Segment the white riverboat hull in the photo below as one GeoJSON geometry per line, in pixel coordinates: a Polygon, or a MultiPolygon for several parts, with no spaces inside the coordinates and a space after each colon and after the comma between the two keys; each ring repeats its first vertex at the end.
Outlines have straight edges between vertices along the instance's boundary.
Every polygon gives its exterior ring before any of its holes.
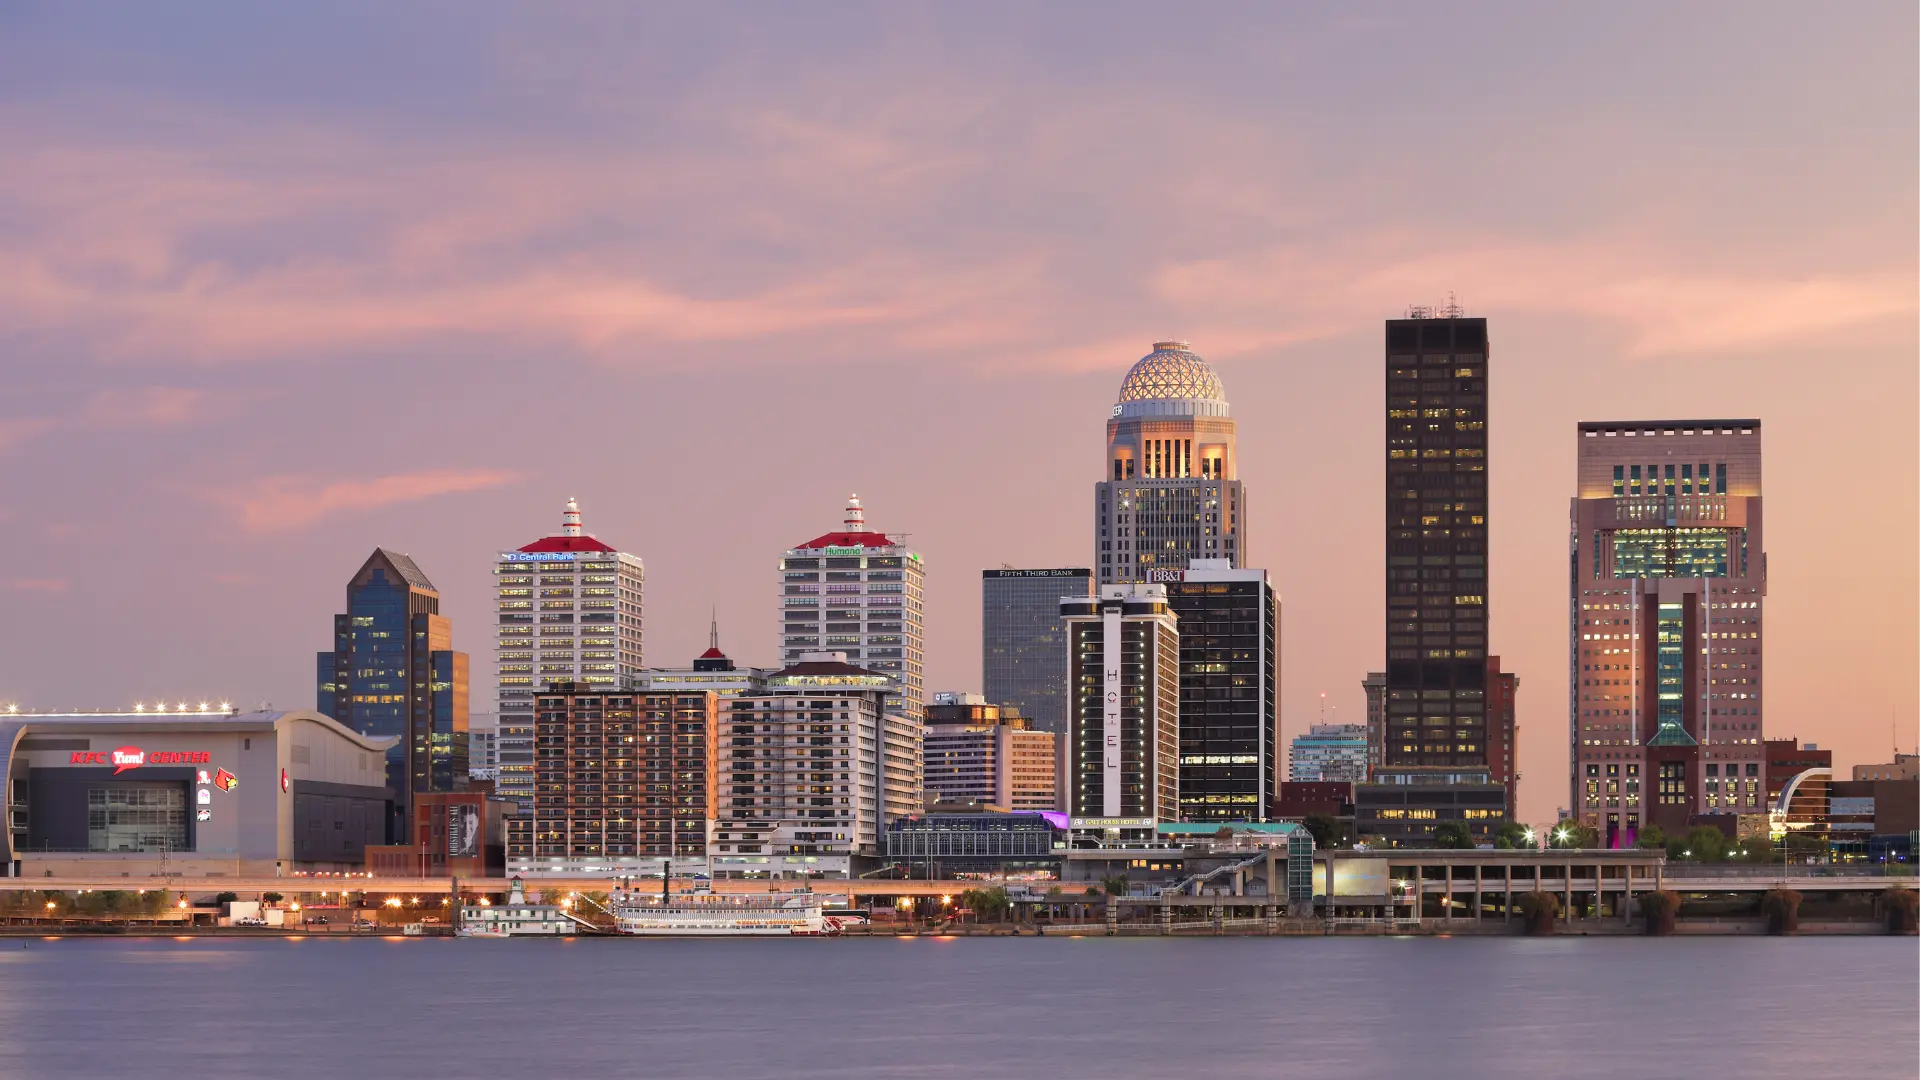
{"type": "Polygon", "coordinates": [[[842,920],[824,915],[819,903],[789,904],[734,904],[709,902],[619,908],[615,913],[619,933],[636,936],[691,937],[761,937],[832,936],[842,932],[842,920]]]}

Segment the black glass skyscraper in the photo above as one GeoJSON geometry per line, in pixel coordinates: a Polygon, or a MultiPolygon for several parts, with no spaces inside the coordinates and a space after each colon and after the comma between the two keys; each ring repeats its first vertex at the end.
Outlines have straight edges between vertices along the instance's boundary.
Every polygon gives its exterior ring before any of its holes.
{"type": "Polygon", "coordinates": [[[1385,762],[1388,767],[1484,767],[1487,761],[1488,537],[1487,405],[1488,343],[1486,319],[1461,317],[1454,308],[1435,315],[1416,308],[1411,317],[1386,322],[1386,526],[1387,720],[1385,762]]]}
{"type": "Polygon", "coordinates": [[[1235,569],[1223,560],[1195,560],[1189,569],[1154,571],[1155,581],[1164,584],[1168,606],[1177,616],[1180,653],[1180,727],[1179,810],[1183,821],[1263,821],[1279,796],[1280,601],[1262,569],[1235,569]]]}

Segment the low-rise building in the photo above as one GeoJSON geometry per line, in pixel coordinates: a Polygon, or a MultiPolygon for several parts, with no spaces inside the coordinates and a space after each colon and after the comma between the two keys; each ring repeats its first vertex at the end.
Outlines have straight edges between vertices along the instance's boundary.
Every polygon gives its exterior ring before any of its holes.
{"type": "Polygon", "coordinates": [[[1275,820],[1298,820],[1315,815],[1351,822],[1354,813],[1353,796],[1354,784],[1343,781],[1288,781],[1281,784],[1280,797],[1270,808],[1269,817],[1275,820]]]}
{"type": "Polygon", "coordinates": [[[118,713],[0,715],[0,790],[5,796],[6,828],[0,832],[0,876],[148,877],[157,874],[264,876],[301,871],[359,871],[368,845],[383,842],[392,800],[387,784],[386,756],[397,739],[365,737],[314,711],[241,712],[209,708],[188,712],[184,705],[173,710],[118,713]]]}
{"type": "Polygon", "coordinates": [[[416,797],[412,837],[407,843],[366,847],[366,869],[374,877],[445,878],[501,877],[505,871],[506,820],[517,808],[515,801],[493,797],[491,781],[482,781],[466,792],[422,794],[416,797]]]}
{"type": "Polygon", "coordinates": [[[1854,765],[1851,778],[1856,781],[1910,780],[1920,779],[1920,754],[1896,753],[1892,762],[1854,765]]]}
{"type": "Polygon", "coordinates": [[[1765,805],[1774,806],[1778,803],[1782,792],[1795,777],[1811,769],[1832,769],[1832,751],[1820,748],[1812,742],[1802,746],[1796,737],[1766,739],[1764,745],[1764,773],[1765,805]]]}
{"type": "Polygon", "coordinates": [[[1442,767],[1407,767],[1382,769],[1368,782],[1354,787],[1354,828],[1357,837],[1377,837],[1396,847],[1433,846],[1433,831],[1443,823],[1456,822],[1465,826],[1476,843],[1491,844],[1494,830],[1506,819],[1507,786],[1492,779],[1486,769],[1454,769],[1442,767]]]}
{"type": "Polygon", "coordinates": [[[934,878],[963,873],[1037,873],[1053,871],[1066,840],[1065,820],[1061,815],[1026,812],[930,813],[909,815],[889,822],[883,835],[885,858],[911,876],[934,878]]]}
{"type": "Polygon", "coordinates": [[[1368,734],[1364,724],[1315,724],[1307,733],[1295,737],[1290,746],[1289,782],[1344,782],[1350,784],[1366,781],[1368,773],[1368,734]]]}
{"type": "Polygon", "coordinates": [[[990,704],[980,695],[939,692],[926,710],[923,775],[927,802],[970,802],[996,805],[1015,811],[1044,811],[1060,809],[1056,781],[1056,736],[1053,732],[1035,730],[1015,706],[990,704]]]}

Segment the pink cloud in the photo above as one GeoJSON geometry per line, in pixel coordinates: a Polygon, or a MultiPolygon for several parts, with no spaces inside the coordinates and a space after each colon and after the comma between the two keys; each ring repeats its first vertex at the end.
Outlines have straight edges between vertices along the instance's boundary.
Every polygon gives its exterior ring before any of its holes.
{"type": "Polygon", "coordinates": [[[67,578],[15,578],[7,581],[7,585],[14,590],[34,592],[55,593],[63,593],[69,591],[72,582],[67,578]]]}
{"type": "Polygon", "coordinates": [[[161,386],[149,386],[122,390],[108,390],[94,396],[83,410],[84,418],[93,423],[107,425],[175,426],[203,418],[209,410],[211,395],[206,390],[161,386]]]}
{"type": "MultiPolygon", "coordinates": [[[[0,319],[33,332],[80,336],[109,357],[235,363],[437,340],[494,339],[601,363],[655,366],[784,359],[815,342],[834,354],[938,357],[982,374],[1120,367],[1157,336],[1190,336],[1220,357],[1349,332],[1453,286],[1482,312],[1566,312],[1624,325],[1633,355],[1660,356],[1747,349],[1912,315],[1914,274],[1839,228],[1773,255],[1744,248],[1746,237],[1704,236],[1647,202],[1546,242],[1522,227],[1444,230],[1418,220],[1399,227],[1376,189],[1339,187],[1310,169],[1311,147],[1295,136],[1156,98],[1072,98],[983,130],[1011,104],[937,86],[878,104],[822,86],[819,100],[699,114],[715,138],[662,155],[595,144],[562,158],[519,155],[517,147],[464,144],[389,146],[364,137],[308,129],[263,134],[194,115],[157,118],[193,135],[194,154],[137,139],[94,141],[0,109],[0,135],[22,146],[0,188],[33,225],[0,252],[0,319]],[[1106,184],[1109,147],[1137,141],[1145,130],[1164,142],[1123,185],[1106,184]],[[1023,182],[1004,222],[974,202],[1014,159],[1023,182]],[[261,261],[234,256],[212,236],[247,251],[264,237],[282,257],[261,261]],[[1065,222],[1125,221],[1118,235],[1065,222]],[[780,348],[695,349],[777,341],[780,348]]],[[[193,390],[95,403],[100,415],[181,424],[210,408],[193,390]]],[[[1871,227],[1882,215],[1860,206],[1850,213],[1871,227]]]]}
{"type": "Polygon", "coordinates": [[[1165,266],[1154,281],[1159,296],[1219,332],[1209,332],[1210,351],[1222,355],[1340,333],[1396,313],[1410,303],[1443,301],[1434,290],[1454,287],[1475,314],[1534,312],[1570,314],[1620,324],[1628,331],[1630,355],[1643,358],[1718,352],[1793,342],[1848,326],[1912,319],[1916,306],[1912,271],[1868,268],[1842,273],[1810,274],[1753,263],[1740,267],[1689,267],[1633,237],[1576,238],[1554,245],[1515,242],[1499,237],[1385,233],[1359,238],[1346,250],[1291,246],[1165,266]]]}
{"type": "Polygon", "coordinates": [[[0,419],[0,451],[4,451],[52,429],[56,423],[52,418],[15,418],[13,419],[0,419]]]}
{"type": "Polygon", "coordinates": [[[252,491],[208,495],[212,501],[231,507],[242,530],[259,535],[300,530],[333,515],[365,511],[446,495],[494,488],[517,479],[517,473],[487,469],[445,469],[364,479],[319,480],[306,476],[287,475],[267,477],[256,482],[252,491]]]}

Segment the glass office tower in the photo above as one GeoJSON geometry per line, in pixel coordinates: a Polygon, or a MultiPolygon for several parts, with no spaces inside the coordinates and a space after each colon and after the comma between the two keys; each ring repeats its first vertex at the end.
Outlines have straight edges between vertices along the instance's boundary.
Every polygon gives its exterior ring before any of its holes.
{"type": "Polygon", "coordinates": [[[983,689],[986,701],[995,705],[1015,705],[1037,730],[1065,735],[1068,707],[1066,676],[1068,655],[1066,634],[1060,606],[1063,597],[1091,596],[1092,571],[1086,568],[1018,569],[1007,567],[982,572],[983,689]]]}
{"type": "Polygon", "coordinates": [[[1226,559],[1199,559],[1186,570],[1155,570],[1150,577],[1164,587],[1167,605],[1177,617],[1179,653],[1179,814],[1183,821],[1263,821],[1280,794],[1280,600],[1262,569],[1234,569],[1226,559]]]}
{"type": "Polygon", "coordinates": [[[450,621],[438,614],[439,592],[410,557],[378,548],[347,584],[347,611],[334,617],[335,649],[317,654],[317,710],[355,731],[374,737],[398,737],[400,741],[388,752],[386,783],[395,800],[396,819],[389,822],[390,843],[410,835],[405,828],[414,793],[465,790],[468,777],[468,657],[451,649],[450,621]]]}

